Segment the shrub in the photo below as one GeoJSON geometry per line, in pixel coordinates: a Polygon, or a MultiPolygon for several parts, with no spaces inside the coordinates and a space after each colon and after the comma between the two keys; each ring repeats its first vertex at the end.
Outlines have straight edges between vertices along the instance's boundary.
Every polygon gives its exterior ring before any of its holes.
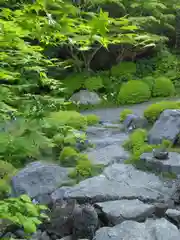
{"type": "Polygon", "coordinates": [[[77,166],[76,165],[76,163],[78,159],[78,152],[71,147],[64,147],[60,155],[59,159],[62,166],[71,167],[77,166]]]}
{"type": "Polygon", "coordinates": [[[165,77],[160,77],[156,79],[155,79],[152,92],[152,96],[155,97],[164,97],[173,96],[175,93],[175,88],[171,80],[165,77]]]}
{"type": "Polygon", "coordinates": [[[148,85],[151,92],[152,92],[154,84],[155,79],[154,78],[153,76],[149,76],[145,77],[141,80],[148,85]]]}
{"type": "Polygon", "coordinates": [[[85,155],[81,158],[79,159],[75,169],[74,170],[70,172],[69,177],[73,178],[71,179],[76,179],[76,181],[77,183],[83,180],[97,175],[101,173],[104,167],[103,165],[93,165],[88,159],[86,155],[85,155]]]}
{"type": "Polygon", "coordinates": [[[97,115],[93,114],[88,114],[90,115],[86,115],[87,125],[94,125],[98,123],[99,123],[100,119],[97,115]]]}
{"type": "Polygon", "coordinates": [[[120,104],[127,104],[140,103],[149,100],[151,96],[151,92],[147,84],[141,81],[137,80],[132,80],[128,82],[124,84],[123,84],[121,88],[117,99],[120,104]]]}
{"type": "Polygon", "coordinates": [[[125,110],[121,111],[120,116],[120,122],[122,122],[126,119],[127,115],[131,114],[134,112],[132,110],[128,109],[123,109],[125,110]]]}
{"type": "Polygon", "coordinates": [[[75,91],[80,90],[83,86],[84,82],[86,78],[86,74],[82,73],[75,73],[73,74],[72,74],[67,77],[62,81],[66,89],[65,88],[65,92],[69,94],[70,95],[72,95],[75,91]]]}
{"type": "Polygon", "coordinates": [[[61,126],[68,126],[72,127],[76,129],[85,129],[87,126],[87,122],[86,117],[75,111],[61,111],[57,112],[52,112],[46,120],[50,125],[52,127],[54,126],[55,128],[61,126]]]}
{"type": "Polygon", "coordinates": [[[150,122],[152,123],[156,121],[162,112],[167,109],[180,109],[180,102],[165,101],[161,101],[163,102],[160,102],[152,104],[145,109],[144,114],[145,118],[150,122]]]}
{"type": "Polygon", "coordinates": [[[112,67],[111,69],[111,73],[113,77],[121,77],[123,75],[127,75],[132,74],[136,72],[136,64],[132,62],[122,62],[117,65],[112,67]]]}
{"type": "Polygon", "coordinates": [[[86,86],[84,87],[90,91],[98,90],[99,89],[103,87],[104,87],[102,78],[99,76],[93,76],[95,77],[91,77],[86,80],[85,81],[84,85],[86,86]]]}

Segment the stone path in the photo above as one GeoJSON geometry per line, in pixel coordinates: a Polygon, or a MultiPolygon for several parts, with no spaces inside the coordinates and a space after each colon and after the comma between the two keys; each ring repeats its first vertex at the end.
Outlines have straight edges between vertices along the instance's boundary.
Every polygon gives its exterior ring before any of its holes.
{"type": "MultiPolygon", "coordinates": [[[[68,180],[67,171],[60,167],[54,167],[52,163],[47,167],[42,163],[34,163],[28,166],[27,169],[20,172],[18,177],[14,178],[14,188],[20,192],[27,193],[36,198],[43,199],[46,195],[54,201],[59,201],[63,199],[67,201],[71,201],[75,198],[81,204],[91,204],[96,210],[98,214],[100,223],[100,229],[95,232],[94,240],[132,240],[180,240],[180,232],[178,228],[180,223],[180,211],[173,210],[174,204],[172,197],[176,190],[176,184],[172,181],[166,181],[152,173],[145,172],[137,169],[131,165],[124,164],[124,160],[129,159],[129,153],[123,149],[122,144],[129,137],[121,129],[121,124],[113,123],[118,121],[120,112],[125,108],[130,108],[136,113],[141,115],[150,102],[128,107],[87,111],[83,114],[97,114],[106,123],[99,125],[87,128],[87,136],[89,141],[97,146],[86,151],[91,161],[95,164],[103,163],[105,168],[101,175],[87,179],[74,186],[64,187],[59,187],[61,181],[68,180]],[[40,188],[43,197],[38,196],[40,188]],[[176,219],[176,223],[170,221],[172,218],[176,219]]],[[[59,218],[57,217],[58,221],[54,222],[55,226],[61,233],[59,218]]],[[[89,216],[84,220],[82,225],[88,225],[89,216]]],[[[66,239],[72,240],[71,237],[66,239]]]]}
{"type": "Polygon", "coordinates": [[[104,121],[108,121],[115,122],[119,121],[119,116],[120,112],[124,110],[125,109],[129,109],[133,110],[134,113],[138,115],[143,115],[144,110],[150,105],[153,103],[161,101],[171,101],[175,100],[175,101],[179,100],[179,97],[175,97],[175,98],[159,100],[153,100],[139,104],[129,105],[128,107],[128,105],[120,107],[110,108],[100,109],[90,110],[82,111],[82,114],[86,115],[89,114],[95,114],[100,117],[101,120],[104,121]]]}

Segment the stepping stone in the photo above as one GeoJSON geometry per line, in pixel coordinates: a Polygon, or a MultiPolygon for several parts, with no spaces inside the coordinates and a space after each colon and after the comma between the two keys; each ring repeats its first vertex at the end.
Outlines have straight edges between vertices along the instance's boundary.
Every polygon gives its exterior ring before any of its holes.
{"type": "Polygon", "coordinates": [[[112,201],[100,203],[96,203],[95,206],[96,207],[101,210],[101,211],[105,216],[111,224],[116,225],[126,220],[130,220],[143,221],[148,217],[153,216],[151,215],[155,212],[155,208],[154,205],[149,204],[145,204],[137,199],[133,200],[122,200],[112,201]]]}
{"type": "Polygon", "coordinates": [[[101,228],[97,231],[95,235],[94,240],[147,240],[179,240],[180,238],[180,233],[177,227],[162,217],[161,219],[153,220],[149,219],[144,223],[140,223],[133,221],[126,221],[113,227],[105,227],[101,228]]]}
{"type": "Polygon", "coordinates": [[[169,158],[166,160],[159,160],[155,158],[154,159],[153,153],[143,153],[140,158],[140,160],[146,165],[144,166],[150,167],[154,170],[160,172],[168,172],[176,174],[180,174],[180,154],[175,152],[169,152],[169,158]]]}
{"type": "Polygon", "coordinates": [[[154,174],[145,172],[138,170],[131,165],[123,164],[113,164],[113,165],[106,167],[101,175],[90,178],[85,180],[74,186],[69,188],[65,193],[64,196],[66,199],[73,198],[83,202],[89,201],[93,203],[116,200],[127,199],[137,199],[148,202],[150,201],[155,202],[165,202],[169,200],[174,192],[176,188],[174,183],[172,183],[168,186],[166,186],[162,179],[154,174]]]}
{"type": "Polygon", "coordinates": [[[94,149],[88,152],[87,153],[89,160],[94,164],[99,164],[108,165],[117,162],[123,163],[125,159],[126,160],[129,159],[130,155],[127,151],[125,151],[123,147],[116,144],[112,144],[114,145],[109,145],[101,148],[99,149],[94,149]]]}

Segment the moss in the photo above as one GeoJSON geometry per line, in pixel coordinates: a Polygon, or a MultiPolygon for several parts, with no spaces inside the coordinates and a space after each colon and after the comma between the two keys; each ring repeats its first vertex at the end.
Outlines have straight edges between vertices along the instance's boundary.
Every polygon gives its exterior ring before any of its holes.
{"type": "Polygon", "coordinates": [[[86,115],[87,124],[88,126],[98,124],[100,120],[100,119],[97,115],[93,114],[88,114],[90,115],[86,115]]]}
{"type": "Polygon", "coordinates": [[[60,155],[59,160],[61,165],[67,167],[72,167],[76,166],[76,165],[78,158],[78,154],[79,156],[78,152],[71,147],[64,147],[60,155]]]}
{"type": "Polygon", "coordinates": [[[123,84],[120,90],[117,101],[121,104],[132,104],[144,102],[149,100],[151,96],[151,92],[148,85],[145,83],[141,81],[137,80],[132,80],[128,82],[124,84],[123,84]]]}
{"type": "Polygon", "coordinates": [[[123,109],[125,110],[121,111],[120,116],[120,122],[124,122],[125,118],[126,120],[127,115],[132,114],[133,114],[133,111],[129,109],[123,109]]]}
{"type": "Polygon", "coordinates": [[[86,155],[83,155],[85,156],[80,159],[79,159],[75,169],[69,173],[69,177],[76,180],[77,183],[83,180],[100,174],[104,168],[104,166],[102,165],[93,165],[88,159],[86,155]]]}
{"type": "Polygon", "coordinates": [[[177,179],[177,175],[175,173],[169,172],[165,172],[161,173],[162,176],[167,179],[177,179]]]}
{"type": "Polygon", "coordinates": [[[152,91],[152,96],[155,97],[164,97],[173,96],[175,93],[175,88],[171,80],[165,77],[160,77],[156,79],[155,79],[152,91]]]}
{"type": "Polygon", "coordinates": [[[94,91],[99,89],[103,87],[104,85],[103,86],[103,81],[101,77],[99,76],[93,76],[95,77],[91,77],[85,80],[84,84],[85,88],[89,90],[90,91],[94,91]]]}
{"type": "Polygon", "coordinates": [[[154,123],[159,117],[162,112],[167,109],[180,109],[180,102],[172,101],[164,101],[160,102],[152,104],[146,108],[144,112],[144,116],[150,123],[154,123]]]}

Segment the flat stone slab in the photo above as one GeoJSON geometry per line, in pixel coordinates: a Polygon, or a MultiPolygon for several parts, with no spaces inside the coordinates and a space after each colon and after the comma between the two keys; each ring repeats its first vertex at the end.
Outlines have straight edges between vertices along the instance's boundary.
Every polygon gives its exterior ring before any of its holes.
{"type": "Polygon", "coordinates": [[[130,220],[143,221],[148,217],[152,216],[152,215],[155,211],[155,206],[150,204],[145,204],[137,199],[133,200],[119,200],[106,202],[100,203],[96,203],[95,205],[98,209],[102,210],[101,211],[106,217],[111,224],[116,225],[126,220],[130,220]]]}
{"type": "Polygon", "coordinates": [[[128,199],[138,199],[144,201],[164,201],[168,200],[175,190],[175,184],[171,182],[171,186],[166,186],[164,182],[160,178],[154,174],[145,172],[138,170],[131,165],[123,164],[113,164],[113,165],[106,167],[101,175],[97,176],[87,179],[72,187],[67,190],[64,195],[65,199],[73,198],[83,202],[89,201],[94,203],[99,202],[115,200],[128,199]]]}
{"type": "Polygon", "coordinates": [[[128,135],[123,133],[119,133],[121,134],[117,134],[109,136],[103,136],[98,138],[94,137],[95,138],[89,138],[91,143],[95,145],[96,148],[103,148],[109,145],[111,145],[116,144],[121,145],[128,139],[128,135]]]}
{"type": "Polygon", "coordinates": [[[121,164],[125,160],[129,159],[130,155],[127,151],[125,151],[123,147],[119,145],[115,144],[111,145],[108,145],[99,149],[93,149],[87,153],[89,160],[94,164],[99,164],[108,165],[116,162],[120,162],[121,164]]]}
{"type": "Polygon", "coordinates": [[[166,160],[159,160],[153,157],[153,153],[143,153],[140,158],[141,161],[143,161],[147,167],[150,167],[157,171],[164,172],[169,172],[177,174],[177,175],[180,174],[180,154],[175,152],[170,152],[169,154],[169,158],[166,160]]]}
{"type": "Polygon", "coordinates": [[[133,221],[126,221],[113,227],[105,227],[101,228],[97,231],[95,235],[94,240],[147,240],[179,240],[180,238],[180,233],[177,227],[162,217],[161,219],[153,220],[149,219],[144,223],[140,223],[133,221]]]}

